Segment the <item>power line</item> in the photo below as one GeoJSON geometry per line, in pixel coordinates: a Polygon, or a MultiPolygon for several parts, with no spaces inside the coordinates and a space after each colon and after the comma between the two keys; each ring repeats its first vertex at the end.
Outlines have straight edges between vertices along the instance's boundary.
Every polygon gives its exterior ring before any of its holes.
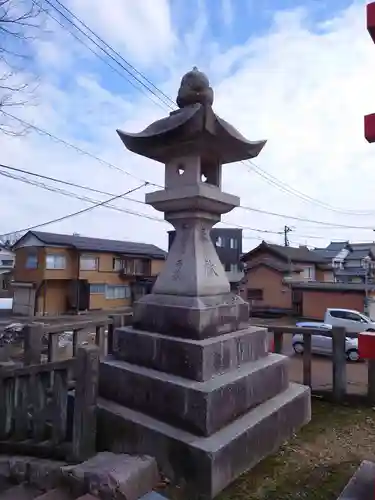
{"type": "MultiPolygon", "coordinates": [[[[134,82],[121,72],[117,68],[113,66],[101,55],[97,52],[91,47],[83,40],[73,32],[70,30],[62,23],[47,10],[44,10],[48,16],[52,19],[58,24],[79,42],[83,45],[98,58],[115,72],[122,78],[126,80],[132,87],[141,92],[152,102],[158,106],[165,111],[165,107],[161,106],[159,102],[155,101],[152,97],[147,94],[142,87],[138,87],[134,82]]],[[[36,0],[31,0],[36,6],[37,4],[36,0]]]]}
{"type": "MultiPolygon", "coordinates": [[[[121,172],[139,181],[148,182],[148,184],[159,188],[164,188],[161,185],[148,181],[136,176],[129,172],[75,145],[70,143],[39,127],[2,110],[0,111],[7,116],[18,121],[25,126],[34,130],[43,135],[47,136],[53,140],[62,144],[74,150],[83,155],[85,155],[94,159],[103,165],[121,172]]],[[[239,208],[267,215],[316,224],[330,228],[359,229],[370,230],[374,227],[366,226],[354,226],[335,223],[331,223],[300,217],[276,213],[241,205],[239,208]]]]}
{"type": "MultiPolygon", "coordinates": [[[[58,178],[37,173],[3,164],[0,163],[0,167],[15,172],[21,173],[46,180],[89,191],[108,196],[117,196],[112,193],[76,183],[58,178]]],[[[94,201],[86,197],[82,197],[68,191],[64,191],[44,184],[35,183],[28,179],[10,175],[9,173],[0,171],[1,175],[25,182],[55,192],[69,196],[73,196],[82,201],[94,201]]],[[[328,229],[332,224],[321,221],[316,221],[309,219],[271,212],[251,207],[243,206],[238,207],[238,208],[261,213],[268,215],[295,219],[317,224],[321,224],[326,225],[328,229]]],[[[223,222],[223,223],[246,230],[255,231],[260,233],[277,234],[281,235],[284,231],[275,231],[239,225],[235,223],[223,222]]],[[[349,226],[338,223],[337,228],[369,230],[374,228],[368,226],[349,226]]],[[[164,221],[163,219],[141,214],[124,209],[120,209],[120,207],[115,208],[133,215],[143,216],[153,220],[164,221]]],[[[300,237],[315,239],[326,239],[317,235],[308,235],[300,234],[300,237]]],[[[136,203],[145,204],[144,201],[126,197],[127,201],[131,201],[136,203]]],[[[142,181],[147,185],[152,185],[146,180],[142,181]]],[[[93,203],[97,203],[96,199],[93,203]]]]}
{"type": "Polygon", "coordinates": [[[369,211],[347,210],[340,208],[334,206],[312,197],[294,188],[271,174],[267,172],[258,165],[252,160],[248,160],[247,162],[242,162],[242,163],[261,177],[269,184],[274,186],[280,190],[287,193],[297,197],[304,201],[312,203],[321,207],[327,210],[342,214],[356,216],[354,215],[363,216],[367,216],[374,215],[375,211],[369,211]]]}
{"type": "Polygon", "coordinates": [[[0,110],[2,114],[18,121],[26,127],[34,130],[40,134],[47,136],[53,140],[62,144],[65,146],[70,148],[85,156],[87,156],[97,161],[102,164],[102,165],[120,172],[125,175],[129,176],[138,181],[143,182],[147,182],[147,184],[160,188],[164,188],[159,184],[157,184],[150,181],[147,181],[108,161],[101,158],[96,155],[85,150],[65,140],[58,137],[50,132],[22,119],[2,110],[0,110]]]}
{"type": "Polygon", "coordinates": [[[103,45],[114,53],[118,57],[132,70],[149,84],[167,100],[171,103],[173,107],[176,107],[175,102],[143,74],[132,65],[118,52],[111,46],[107,43],[95,32],[77,16],[69,9],[58,0],[55,0],[56,3],[66,11],[70,15],[82,25],[86,29],[100,41],[103,45]]]}
{"type": "MultiPolygon", "coordinates": [[[[78,30],[108,56],[112,60],[116,63],[134,79],[144,87],[149,92],[159,99],[165,105],[170,109],[175,109],[175,103],[170,97],[161,90],[150,80],[132,65],[77,16],[72,11],[62,4],[59,0],[54,1],[67,12],[71,17],[77,21],[106,47],[110,50],[126,64],[132,70],[147,82],[158,92],[164,97],[162,98],[158,95],[128,69],[110,54],[70,19],[54,5],[48,0],[43,0],[48,4],[66,20],[70,24],[78,30]]],[[[331,205],[308,195],[294,188],[272,175],[268,173],[252,161],[248,161],[249,167],[270,184],[276,187],[282,191],[297,197],[303,200],[317,205],[328,210],[349,215],[373,215],[375,212],[368,212],[352,210],[345,210],[331,205]]],[[[46,11],[61,27],[70,33],[103,61],[119,74],[123,76],[117,69],[112,66],[101,56],[94,51],[64,25],[54,18],[50,12],[46,11]]],[[[126,80],[134,86],[134,84],[126,78],[126,80]]],[[[37,0],[32,0],[35,4],[37,0]]],[[[139,90],[144,90],[136,87],[139,90]]]]}
{"type": "MultiPolygon", "coordinates": [[[[100,50],[119,66],[136,81],[145,89],[152,94],[171,110],[175,109],[159,95],[153,90],[149,87],[136,76],[125,66],[114,57],[104,48],[99,44],[89,35],[70,19],[49,0],[42,0],[45,2],[61,16],[71,25],[77,30],[100,50]]],[[[56,21],[59,22],[52,16],[48,10],[45,10],[46,13],[56,21]]],[[[35,0],[31,0],[34,4],[39,6],[38,2],[35,0]]],[[[62,25],[62,27],[71,33],[66,26],[62,25]]],[[[134,87],[140,91],[141,87],[134,87]]],[[[100,38],[95,34],[96,38],[100,38]]],[[[84,24],[80,21],[79,21],[82,25],[84,24]]],[[[84,42],[80,41],[84,44],[85,46],[84,42]]],[[[143,93],[145,91],[142,89],[143,93]]]]}
{"type": "MultiPolygon", "coordinates": [[[[0,169],[0,175],[9,178],[59,194],[77,199],[81,201],[97,204],[99,202],[88,197],[79,195],[70,191],[63,190],[49,185],[7,172],[1,171],[0,169]]],[[[106,191],[99,190],[88,186],[84,186],[79,184],[32,172],[7,165],[0,164],[0,167],[15,172],[20,172],[24,174],[77,188],[90,191],[108,196],[121,198],[121,195],[115,195],[106,191]]],[[[108,202],[105,207],[129,214],[157,221],[167,223],[164,219],[126,209],[112,205],[108,202]]],[[[283,232],[238,225],[232,222],[222,221],[222,224],[263,234],[275,234],[279,235],[283,232]]],[[[138,203],[145,204],[143,201],[126,197],[126,200],[138,203]]],[[[245,235],[244,239],[250,239],[251,237],[245,235]]],[[[320,238],[317,236],[311,236],[311,238],[320,238]]],[[[143,185],[148,185],[147,180],[143,185]]],[[[310,238],[310,236],[305,235],[305,237],[310,238]]]]}
{"type": "MultiPolygon", "coordinates": [[[[48,185],[34,180],[29,179],[6,172],[0,171],[0,175],[6,177],[31,185],[65,196],[76,199],[80,201],[87,202],[94,204],[98,203],[101,201],[85,196],[79,195],[75,193],[48,185]]],[[[156,221],[165,222],[163,219],[157,217],[142,213],[123,208],[107,203],[104,208],[109,208],[117,211],[131,215],[137,216],[156,221]]],[[[118,196],[117,194],[112,196],[118,196]]]]}
{"type": "Polygon", "coordinates": [[[133,192],[147,185],[147,183],[143,183],[143,184],[137,187],[127,191],[119,195],[114,196],[106,200],[99,202],[94,205],[72,213],[67,214],[67,215],[38,224],[0,235],[0,239],[14,234],[23,233],[28,231],[49,225],[53,223],[60,222],[65,220],[82,214],[90,211],[101,206],[105,206],[106,204],[133,192]]]}
{"type": "Polygon", "coordinates": [[[336,223],[332,223],[310,219],[308,218],[300,217],[284,214],[268,211],[247,206],[240,206],[242,208],[249,211],[263,214],[278,217],[299,221],[312,223],[329,227],[335,228],[354,229],[369,230],[373,231],[374,230],[373,226],[368,226],[348,225],[336,223]]]}

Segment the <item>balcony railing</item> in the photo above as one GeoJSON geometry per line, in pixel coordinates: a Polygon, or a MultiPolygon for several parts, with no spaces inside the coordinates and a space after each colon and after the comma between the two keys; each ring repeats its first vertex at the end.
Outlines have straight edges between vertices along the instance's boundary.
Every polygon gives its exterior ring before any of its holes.
{"type": "Polygon", "coordinates": [[[139,269],[123,268],[119,270],[119,275],[122,277],[143,277],[150,276],[150,268],[146,265],[144,269],[139,269]]]}

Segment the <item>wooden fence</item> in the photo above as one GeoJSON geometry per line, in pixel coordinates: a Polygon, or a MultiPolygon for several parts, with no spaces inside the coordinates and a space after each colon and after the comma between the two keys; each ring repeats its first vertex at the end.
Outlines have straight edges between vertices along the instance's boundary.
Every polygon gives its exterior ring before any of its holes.
{"type": "MultiPolygon", "coordinates": [[[[274,352],[279,353],[283,353],[284,336],[299,334],[303,336],[303,342],[304,348],[302,356],[303,384],[312,387],[312,335],[317,335],[322,333],[322,329],[269,325],[258,325],[268,329],[274,336],[274,352]]],[[[346,333],[345,328],[339,327],[332,327],[332,390],[329,391],[336,402],[340,402],[344,400],[347,395],[347,361],[345,349],[346,337],[346,333]]],[[[367,399],[371,404],[375,404],[375,362],[370,360],[367,363],[367,399]]],[[[318,390],[317,393],[323,393],[328,391],[318,390]]]]}
{"type": "Polygon", "coordinates": [[[23,365],[5,365],[0,368],[0,452],[62,459],[75,464],[95,454],[96,434],[96,411],[99,363],[100,357],[113,351],[113,333],[115,328],[131,323],[132,315],[128,313],[99,318],[47,325],[41,323],[25,325],[22,332],[24,341],[23,365]],[[72,353],[68,359],[60,359],[59,336],[66,331],[72,331],[72,353]],[[81,332],[95,330],[95,345],[82,346],[80,336],[81,332]],[[47,339],[47,354],[45,355],[45,343],[42,339],[47,339]]]}
{"type": "Polygon", "coordinates": [[[41,323],[25,325],[23,329],[24,347],[24,361],[25,365],[36,364],[42,361],[45,350],[44,338],[47,338],[47,349],[46,362],[56,361],[59,357],[59,336],[65,332],[72,332],[72,357],[76,356],[78,346],[80,345],[81,335],[88,330],[95,330],[95,343],[99,349],[100,356],[112,353],[113,349],[113,333],[115,328],[126,325],[131,324],[132,320],[132,313],[128,313],[116,314],[103,318],[96,318],[88,320],[77,320],[73,322],[61,323],[45,325],[41,323]]]}
{"type": "Polygon", "coordinates": [[[19,367],[8,367],[0,369],[0,453],[19,454],[55,458],[77,463],[90,457],[95,453],[96,430],[96,412],[99,360],[99,351],[97,346],[79,347],[76,357],[66,360],[19,367]]]}

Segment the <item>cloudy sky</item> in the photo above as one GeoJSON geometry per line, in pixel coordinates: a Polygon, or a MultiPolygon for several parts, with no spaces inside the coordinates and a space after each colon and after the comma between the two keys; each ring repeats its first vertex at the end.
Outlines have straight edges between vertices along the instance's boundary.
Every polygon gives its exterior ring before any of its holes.
{"type": "MultiPolygon", "coordinates": [[[[291,227],[290,243],[322,246],[332,240],[372,241],[375,236],[371,228],[375,226],[375,146],[364,141],[363,116],[375,111],[375,48],[366,30],[365,3],[345,0],[159,0],[59,0],[73,13],[168,97],[175,100],[181,76],[195,65],[208,74],[215,91],[214,110],[251,140],[268,139],[266,147],[253,164],[225,165],[223,189],[241,197],[241,207],[224,217],[225,224],[244,227],[244,250],[250,249],[263,239],[281,244],[284,225],[291,227]]],[[[0,234],[15,231],[58,218],[137,187],[144,181],[163,184],[163,166],[128,153],[115,132],[117,128],[135,132],[169,113],[168,101],[137,73],[137,77],[159,96],[154,95],[133,78],[134,70],[122,60],[119,65],[69,23],[71,16],[56,0],[39,0],[48,11],[42,18],[42,31],[27,43],[28,58],[14,79],[34,83],[28,105],[2,108],[7,112],[62,140],[65,144],[30,128],[25,136],[13,137],[0,132],[0,163],[88,187],[91,191],[0,168],[0,172],[23,177],[34,185],[1,175],[0,234]],[[58,8],[66,18],[57,12],[50,4],[58,8]],[[73,149],[67,143],[89,154],[73,149]]],[[[146,192],[157,189],[151,185],[111,204],[113,208],[98,208],[85,214],[43,227],[42,230],[147,242],[166,248],[168,224],[160,220],[162,215],[142,203],[146,192]]],[[[21,127],[16,120],[3,116],[7,127],[21,127]]]]}

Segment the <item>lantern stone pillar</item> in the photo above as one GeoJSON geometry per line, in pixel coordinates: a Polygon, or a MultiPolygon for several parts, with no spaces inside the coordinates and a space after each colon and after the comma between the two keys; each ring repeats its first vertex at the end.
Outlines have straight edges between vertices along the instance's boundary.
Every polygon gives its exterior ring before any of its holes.
{"type": "Polygon", "coordinates": [[[162,213],[177,231],[164,268],[159,275],[151,293],[141,298],[134,306],[134,326],[116,329],[113,354],[101,362],[99,382],[101,401],[99,408],[99,436],[111,450],[154,455],[162,471],[176,481],[183,478],[196,494],[212,498],[240,474],[249,469],[274,450],[310,418],[310,388],[288,383],[288,358],[268,352],[267,330],[249,326],[249,310],[246,302],[231,291],[225,272],[210,237],[211,227],[220,221],[221,216],[240,204],[239,198],[222,191],[222,170],[229,163],[256,157],[264,147],[265,141],[249,141],[212,110],[213,91],[206,76],[195,68],[183,77],[177,99],[179,109],[136,134],[117,131],[128,150],[165,165],[165,189],[146,194],[146,202],[162,213]]]}

